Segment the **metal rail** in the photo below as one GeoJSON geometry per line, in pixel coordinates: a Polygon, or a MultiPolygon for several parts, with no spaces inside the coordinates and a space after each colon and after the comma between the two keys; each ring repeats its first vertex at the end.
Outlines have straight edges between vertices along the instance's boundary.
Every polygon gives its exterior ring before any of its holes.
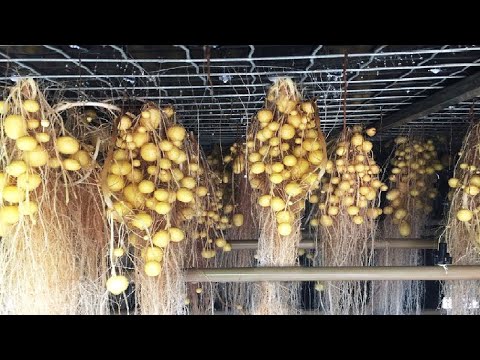
{"type": "MultiPolygon", "coordinates": [[[[388,239],[379,240],[374,242],[374,248],[377,249],[436,249],[438,245],[438,241],[435,239],[401,239],[392,238],[388,239]]],[[[231,247],[236,250],[249,249],[256,249],[258,245],[258,240],[230,240],[231,247]]],[[[314,239],[305,239],[300,242],[298,248],[307,249],[314,249],[316,244],[314,239]]]]}
{"type": "Polygon", "coordinates": [[[195,283],[200,282],[251,282],[274,281],[368,281],[391,280],[480,280],[480,266],[450,266],[446,267],[434,266],[414,267],[410,266],[396,267],[319,267],[315,268],[297,267],[285,267],[269,268],[265,267],[251,268],[236,268],[198,269],[186,271],[186,281],[195,283]]]}

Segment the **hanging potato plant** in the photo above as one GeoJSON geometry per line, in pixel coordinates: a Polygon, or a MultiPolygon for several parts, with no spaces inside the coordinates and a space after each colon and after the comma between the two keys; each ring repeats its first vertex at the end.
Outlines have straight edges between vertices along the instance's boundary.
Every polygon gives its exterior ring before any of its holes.
{"type": "Polygon", "coordinates": [[[432,204],[438,193],[435,184],[437,180],[437,172],[442,170],[443,166],[438,158],[436,149],[433,140],[410,139],[404,136],[400,136],[394,139],[396,147],[391,163],[392,167],[388,178],[390,182],[389,190],[386,194],[387,205],[383,210],[386,215],[386,227],[389,223],[397,227],[399,237],[419,237],[426,222],[428,215],[433,209],[432,204]]]}
{"type": "MultiPolygon", "coordinates": [[[[434,199],[437,195],[436,185],[438,174],[443,167],[438,159],[436,146],[433,141],[407,136],[400,136],[394,139],[394,147],[389,169],[389,190],[386,194],[386,203],[384,209],[385,216],[381,233],[381,238],[419,238],[429,234],[426,226],[433,204],[434,199]]],[[[395,315],[421,313],[425,289],[423,281],[383,281],[375,284],[375,294],[373,301],[375,313],[395,315]]],[[[378,249],[376,253],[376,266],[420,266],[424,264],[424,255],[422,250],[412,249],[378,249]]]]}
{"type": "Polygon", "coordinates": [[[101,278],[101,252],[96,251],[103,240],[102,225],[95,231],[90,230],[95,220],[98,208],[91,208],[91,218],[78,217],[80,209],[89,202],[92,206],[99,197],[94,185],[97,172],[91,150],[65,126],[66,122],[55,109],[50,106],[32,78],[19,81],[11,90],[8,97],[0,103],[0,234],[1,238],[0,255],[2,291],[0,295],[0,313],[29,314],[86,314],[107,312],[104,299],[103,282],[101,278]]]}
{"type": "Polygon", "coordinates": [[[175,246],[185,240],[185,233],[179,216],[180,210],[193,201],[193,194],[191,190],[182,186],[181,181],[187,168],[187,155],[184,148],[187,133],[182,126],[174,123],[174,119],[163,110],[151,104],[146,104],[138,116],[128,113],[118,117],[116,130],[112,139],[113,145],[105,162],[102,177],[102,189],[107,206],[110,225],[115,233],[111,240],[110,254],[112,276],[107,282],[107,288],[114,294],[120,290],[125,291],[128,283],[116,274],[116,258],[113,253],[118,249],[125,250],[131,245],[137,274],[136,278],[137,294],[145,312],[183,313],[183,283],[175,277],[172,283],[168,283],[167,276],[181,271],[183,251],[181,245],[175,246]],[[162,297],[157,299],[152,293],[157,286],[163,287],[165,292],[171,291],[172,301],[162,297]],[[148,278],[160,278],[156,282],[148,278]],[[153,301],[159,301],[158,305],[152,304],[153,301]]]}
{"type": "MultiPolygon", "coordinates": [[[[380,202],[380,193],[387,190],[387,186],[379,179],[380,169],[373,156],[373,142],[368,139],[376,133],[370,129],[367,133],[360,124],[350,128],[345,127],[330,150],[330,158],[327,163],[326,168],[327,176],[322,179],[322,186],[318,198],[318,211],[316,216],[309,224],[317,228],[319,241],[317,252],[322,254],[321,261],[322,266],[365,266],[372,264],[372,254],[371,250],[375,235],[378,217],[382,214],[382,210],[379,206],[380,202]]],[[[324,298],[323,303],[328,314],[364,314],[367,310],[368,295],[363,284],[357,281],[346,281],[344,282],[326,282],[322,292],[318,294],[324,298]]]]}
{"type": "MultiPolygon", "coordinates": [[[[115,238],[111,247],[111,255],[116,248],[124,248],[129,245],[136,249],[133,253],[136,270],[136,281],[137,295],[143,313],[162,313],[169,314],[185,312],[186,284],[182,279],[183,275],[182,268],[189,266],[186,259],[187,249],[197,248],[196,245],[185,244],[186,240],[202,244],[201,257],[210,258],[215,256],[215,247],[226,247],[226,242],[222,243],[223,236],[218,230],[219,214],[215,203],[211,203],[207,195],[210,191],[214,191],[207,179],[205,167],[195,141],[180,124],[174,122],[174,112],[170,107],[160,109],[153,105],[146,104],[139,115],[125,114],[117,120],[117,133],[114,138],[114,145],[105,163],[102,185],[106,203],[117,234],[124,234],[115,238]]],[[[112,266],[112,276],[116,275],[112,266]]],[[[116,260],[111,256],[114,265],[116,260]]]]}
{"type": "MultiPolygon", "coordinates": [[[[300,240],[300,218],[305,205],[305,198],[319,186],[321,178],[324,173],[327,160],[325,139],[320,129],[320,122],[315,102],[302,100],[296,86],[291,79],[280,79],[269,89],[264,108],[258,111],[248,133],[246,147],[248,179],[253,190],[253,202],[257,203],[258,220],[260,229],[258,260],[260,266],[291,266],[296,264],[296,248],[300,240]]],[[[264,283],[254,291],[253,313],[291,313],[296,307],[296,285],[283,286],[273,283],[264,283]],[[270,302],[275,298],[275,303],[270,302]]]]}
{"type": "MultiPolygon", "coordinates": [[[[450,206],[445,233],[445,239],[454,265],[480,265],[480,198],[477,190],[480,186],[480,158],[478,150],[478,146],[480,139],[480,124],[475,120],[469,128],[464,140],[454,172],[453,177],[449,179],[448,183],[451,189],[449,194],[450,206]]],[[[444,286],[444,293],[451,306],[447,306],[447,314],[460,315],[480,314],[479,307],[474,305],[478,302],[480,290],[480,282],[476,280],[467,280],[465,281],[445,281],[444,286]]]]}

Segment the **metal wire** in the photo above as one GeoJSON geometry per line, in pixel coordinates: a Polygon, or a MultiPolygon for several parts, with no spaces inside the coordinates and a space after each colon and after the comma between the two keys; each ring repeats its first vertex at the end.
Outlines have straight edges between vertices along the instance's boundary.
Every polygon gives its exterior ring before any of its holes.
{"type": "MultiPolygon", "coordinates": [[[[276,77],[289,76],[301,84],[303,96],[317,98],[318,106],[322,113],[322,127],[329,131],[340,126],[341,80],[343,52],[333,54],[329,45],[303,46],[303,55],[294,52],[294,46],[276,46],[275,55],[265,45],[255,45],[211,47],[211,56],[209,60],[210,76],[215,92],[214,96],[208,93],[207,77],[199,68],[208,62],[206,58],[199,58],[205,45],[151,46],[151,54],[140,55],[134,45],[128,45],[128,55],[124,45],[82,46],[81,52],[72,45],[38,46],[42,54],[23,51],[23,46],[1,45],[0,51],[0,81],[8,83],[20,76],[29,76],[56,84],[45,89],[53,96],[60,91],[64,97],[76,98],[78,94],[100,101],[118,102],[133,105],[148,101],[174,104],[181,122],[200,136],[202,142],[211,142],[220,134],[222,142],[231,141],[243,133],[251,118],[262,105],[266,91],[276,77]],[[72,67],[66,68],[62,65],[70,63],[75,64],[78,74],[72,73],[72,67]]],[[[415,46],[371,45],[372,52],[349,51],[349,63],[346,70],[349,89],[346,106],[347,124],[378,121],[382,115],[390,115],[445,87],[445,82],[464,78],[480,66],[479,47],[474,45],[415,46]]],[[[463,102],[389,131],[388,136],[410,129],[414,131],[421,129],[441,133],[455,124],[460,130],[468,123],[465,119],[471,102],[463,102]]]]}
{"type": "MultiPolygon", "coordinates": [[[[402,51],[371,53],[353,53],[348,56],[354,58],[361,57],[368,57],[373,56],[383,57],[418,54],[436,54],[455,53],[469,51],[480,51],[480,47],[461,47],[463,48],[435,49],[427,49],[402,51]]],[[[324,54],[322,55],[283,56],[269,57],[265,57],[251,58],[247,57],[241,58],[216,58],[209,60],[213,63],[218,62],[239,62],[262,61],[306,60],[315,59],[342,59],[344,54],[324,54]]],[[[196,59],[192,59],[188,57],[185,59],[135,59],[139,63],[188,63],[207,62],[207,60],[202,58],[196,59]]],[[[68,59],[51,58],[21,58],[17,61],[26,62],[64,62],[68,59]]],[[[82,62],[93,62],[97,63],[104,62],[112,62],[116,63],[127,62],[131,62],[131,59],[115,59],[105,58],[91,59],[87,58],[82,60],[82,62]]],[[[174,45],[181,48],[187,52],[189,50],[183,45],[174,45]]]]}

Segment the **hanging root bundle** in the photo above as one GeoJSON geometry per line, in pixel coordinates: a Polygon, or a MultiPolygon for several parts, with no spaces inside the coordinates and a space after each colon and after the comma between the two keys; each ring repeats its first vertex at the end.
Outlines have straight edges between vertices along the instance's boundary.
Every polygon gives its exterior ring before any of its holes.
{"type": "MultiPolygon", "coordinates": [[[[310,224],[318,227],[319,237],[318,251],[322,256],[320,263],[324,266],[367,266],[372,265],[372,251],[376,229],[376,219],[382,214],[382,210],[378,207],[380,200],[380,192],[387,190],[387,186],[379,180],[380,167],[374,161],[372,151],[373,143],[364,138],[362,126],[356,126],[352,129],[345,128],[334,147],[326,169],[328,176],[324,178],[318,207],[319,211],[315,221],[310,224]]],[[[358,281],[345,281],[343,282],[328,282],[324,284],[317,284],[324,310],[328,314],[365,314],[367,310],[367,302],[369,295],[369,288],[366,283],[358,281]]],[[[374,135],[371,128],[365,133],[374,135]]]]}
{"type": "MultiPolygon", "coordinates": [[[[479,150],[480,138],[480,123],[475,123],[470,128],[464,140],[459,159],[455,168],[454,177],[448,180],[449,185],[452,189],[449,195],[451,201],[445,237],[454,265],[480,265],[480,203],[479,199],[480,185],[480,154],[479,150]]],[[[479,306],[480,298],[480,281],[476,280],[466,281],[446,281],[444,285],[444,304],[448,314],[480,314],[479,306]]]]}
{"type": "MultiPolygon", "coordinates": [[[[405,315],[420,314],[422,309],[424,290],[424,281],[378,281],[373,284],[375,288],[373,298],[374,313],[384,315],[405,315]]],[[[414,249],[384,249],[376,251],[375,258],[375,262],[377,266],[420,266],[424,265],[422,251],[414,249]]]]}
{"type": "MultiPolygon", "coordinates": [[[[240,315],[251,315],[252,283],[244,282],[233,282],[231,283],[222,283],[218,284],[218,302],[221,310],[227,314],[240,315]]],[[[255,256],[256,251],[251,249],[239,249],[231,252],[219,254],[217,262],[217,267],[222,268],[231,268],[254,267],[256,263],[255,256]]]]}
{"type": "Polygon", "coordinates": [[[1,159],[0,174],[0,266],[0,312],[10,314],[67,314],[106,313],[104,291],[99,291],[98,270],[100,265],[97,250],[98,232],[89,226],[96,226],[95,219],[86,217],[95,215],[96,209],[85,209],[99,199],[94,186],[89,186],[87,178],[95,175],[93,169],[94,165],[87,147],[68,132],[59,114],[51,108],[32,80],[25,80],[17,83],[3,104],[0,120],[1,159]],[[86,203],[81,203],[87,197],[86,203]]]}
{"type": "Polygon", "coordinates": [[[395,139],[397,146],[391,163],[393,167],[389,176],[390,188],[386,195],[388,203],[384,210],[386,217],[385,226],[394,237],[407,237],[411,236],[418,237],[423,233],[427,218],[433,209],[432,204],[438,193],[435,185],[437,178],[436,172],[442,170],[443,166],[438,158],[433,140],[421,141],[402,136],[395,139]]]}
{"type": "MultiPolygon", "coordinates": [[[[258,239],[258,233],[257,224],[252,214],[251,189],[248,182],[245,164],[245,143],[234,143],[230,148],[227,155],[222,156],[220,147],[216,148],[208,158],[213,171],[221,181],[220,188],[222,195],[222,205],[221,218],[223,222],[226,238],[233,244],[235,240],[258,239]]],[[[229,314],[250,314],[250,306],[252,283],[234,282],[217,284],[218,303],[222,311],[229,314]]],[[[249,249],[223,252],[217,257],[216,266],[221,268],[254,267],[256,250],[249,249]]]]}
{"type": "Polygon", "coordinates": [[[101,188],[101,168],[97,161],[103,162],[107,155],[107,148],[111,135],[111,125],[120,109],[116,109],[107,104],[96,104],[97,109],[89,108],[85,109],[81,103],[61,103],[55,107],[65,112],[65,125],[78,139],[82,139],[84,149],[92,155],[91,167],[85,175],[83,185],[77,189],[79,201],[71,202],[70,211],[80,224],[75,235],[79,243],[79,263],[85,274],[81,283],[82,288],[87,290],[81,291],[80,303],[87,314],[102,314],[111,312],[108,292],[105,290],[109,266],[108,259],[108,227],[101,188]]]}
{"type": "Polygon", "coordinates": [[[152,105],[146,104],[139,115],[125,114],[118,119],[116,129],[113,135],[113,145],[105,162],[102,177],[102,189],[108,210],[108,222],[110,226],[110,253],[111,274],[106,284],[110,293],[117,296],[123,294],[130,284],[122,264],[127,257],[133,264],[133,275],[136,301],[142,314],[182,314],[186,312],[185,303],[185,285],[182,268],[183,264],[185,232],[182,228],[180,213],[195,198],[192,189],[185,187],[185,173],[188,169],[187,155],[183,148],[187,133],[183,127],[173,122],[173,109],[169,108],[160,109],[152,105]]]}
{"type": "MultiPolygon", "coordinates": [[[[199,170],[196,174],[196,180],[198,185],[195,203],[192,214],[196,214],[188,222],[190,236],[193,241],[188,244],[188,255],[187,268],[205,268],[216,267],[216,260],[217,250],[227,253],[231,251],[231,246],[225,239],[223,232],[228,224],[228,219],[222,214],[223,208],[223,195],[222,178],[212,169],[210,161],[205,156],[193,134],[189,134],[189,153],[194,154],[199,170]]],[[[218,287],[217,283],[205,282],[203,283],[189,283],[187,290],[187,301],[191,314],[214,314],[214,303],[218,287]]]]}
{"type": "Polygon", "coordinates": [[[216,147],[212,153],[207,158],[208,163],[215,177],[216,191],[215,196],[219,202],[220,218],[220,223],[219,228],[224,231],[232,229],[242,228],[245,221],[245,215],[240,210],[240,199],[246,195],[239,193],[238,182],[240,176],[246,176],[245,171],[245,157],[243,148],[246,144],[235,143],[230,147],[228,155],[222,156],[222,151],[220,147],[216,147]]]}
{"type": "Polygon", "coordinates": [[[142,109],[141,114],[135,117],[130,114],[123,115],[118,122],[118,134],[114,136],[115,145],[106,161],[102,182],[106,202],[110,212],[111,244],[112,277],[106,282],[111,294],[120,295],[127,289],[130,280],[124,275],[116,275],[123,271],[120,266],[122,256],[129,256],[133,263],[136,300],[141,314],[185,314],[190,310],[194,313],[204,313],[212,308],[213,291],[207,292],[201,284],[186,284],[183,269],[190,267],[206,267],[210,259],[214,258],[217,247],[229,252],[229,245],[222,235],[220,226],[219,203],[213,195],[216,191],[210,180],[210,171],[198,145],[192,135],[187,134],[184,128],[175,122],[175,113],[171,107],[160,109],[147,103],[142,109]],[[126,251],[130,244],[133,251],[126,251]]]}
{"type": "MultiPolygon", "coordinates": [[[[437,180],[437,172],[442,170],[443,166],[438,159],[436,148],[432,140],[411,139],[404,136],[400,136],[395,139],[394,155],[390,162],[392,166],[389,177],[389,190],[386,195],[387,205],[383,210],[385,217],[382,234],[384,238],[419,238],[426,233],[426,227],[430,214],[433,209],[433,202],[438,193],[435,184],[437,180]]],[[[374,312],[382,314],[405,314],[420,313],[422,306],[424,290],[424,281],[383,281],[375,283],[374,312]]],[[[387,249],[376,251],[376,264],[380,266],[418,266],[423,264],[423,251],[408,249],[387,249]]]]}
{"type": "MultiPolygon", "coordinates": [[[[257,207],[256,218],[261,229],[258,244],[258,266],[293,266],[297,264],[297,247],[301,238],[300,223],[301,215],[305,205],[305,197],[318,187],[327,161],[325,140],[320,128],[318,113],[314,101],[302,101],[295,84],[289,79],[279,79],[270,89],[268,93],[265,108],[259,111],[249,130],[247,140],[248,175],[257,207]]],[[[263,282],[254,286],[252,304],[253,314],[288,314],[297,310],[298,284],[263,282]]]]}

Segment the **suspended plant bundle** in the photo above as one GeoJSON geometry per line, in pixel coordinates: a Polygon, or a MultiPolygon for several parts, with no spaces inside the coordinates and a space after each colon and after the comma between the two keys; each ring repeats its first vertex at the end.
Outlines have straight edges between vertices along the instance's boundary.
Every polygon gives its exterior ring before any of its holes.
{"type": "MultiPolygon", "coordinates": [[[[234,214],[232,218],[233,225],[226,233],[229,240],[233,243],[237,240],[259,239],[259,227],[260,225],[254,215],[255,207],[252,195],[252,190],[249,184],[247,170],[245,163],[246,143],[235,143],[231,149],[232,165],[232,196],[233,210],[234,214]]],[[[251,314],[252,310],[251,304],[253,284],[251,283],[234,282],[222,284],[224,290],[223,295],[226,311],[239,315],[251,314]]],[[[219,266],[224,268],[239,267],[252,267],[256,265],[256,249],[238,249],[230,253],[221,254],[219,261],[219,266]]]]}
{"type": "MultiPolygon", "coordinates": [[[[439,193],[435,187],[437,180],[437,172],[442,170],[443,166],[439,160],[436,148],[432,140],[412,139],[404,136],[400,136],[395,139],[394,155],[390,162],[392,166],[389,177],[389,190],[386,195],[387,205],[383,211],[386,216],[383,225],[383,238],[418,238],[426,234],[426,226],[433,207],[433,202],[439,193]]],[[[383,314],[403,314],[420,313],[422,306],[424,291],[424,281],[383,281],[376,283],[375,306],[374,311],[383,314]]],[[[417,266],[423,264],[423,251],[412,249],[386,249],[376,251],[376,264],[382,266],[417,266]]]]}
{"type": "MultiPolygon", "coordinates": [[[[259,266],[292,266],[297,264],[297,246],[301,238],[300,227],[300,218],[305,206],[305,197],[318,187],[327,161],[325,139],[320,130],[318,113],[314,101],[303,101],[292,79],[280,79],[270,88],[264,108],[258,112],[249,130],[247,140],[248,175],[254,199],[257,204],[257,219],[260,229],[257,254],[259,266]]],[[[296,307],[298,284],[291,284],[263,282],[255,285],[252,303],[254,314],[283,314],[292,313],[296,307]]]]}
{"type": "MultiPolygon", "coordinates": [[[[189,243],[187,268],[208,268],[217,266],[215,258],[218,250],[222,250],[222,253],[227,253],[231,251],[231,246],[225,239],[223,231],[226,227],[227,222],[222,214],[223,204],[223,193],[221,185],[222,179],[213,170],[209,162],[205,156],[193,134],[189,134],[189,145],[191,149],[190,153],[196,153],[195,158],[199,165],[199,170],[196,175],[196,180],[199,185],[197,189],[195,205],[194,212],[196,215],[189,219],[189,231],[194,241],[189,243]]],[[[190,313],[195,314],[212,314],[214,310],[214,301],[217,290],[217,283],[189,283],[187,293],[190,313]]]]}
{"type": "MultiPolygon", "coordinates": [[[[454,265],[480,265],[480,202],[479,198],[480,186],[480,155],[479,151],[480,137],[480,125],[477,121],[471,126],[464,140],[459,159],[456,165],[453,178],[448,181],[451,190],[449,194],[450,202],[450,207],[446,229],[445,237],[454,265]]],[[[476,280],[466,281],[445,281],[444,288],[445,302],[448,314],[480,314],[479,304],[480,300],[480,281],[476,280]]]]}
{"type": "Polygon", "coordinates": [[[432,204],[439,191],[434,187],[437,179],[436,171],[442,171],[443,167],[438,158],[433,140],[421,141],[402,136],[396,138],[395,142],[397,146],[391,163],[393,167],[389,176],[390,188],[386,195],[387,205],[383,210],[386,216],[385,227],[388,227],[391,235],[402,237],[419,236],[422,232],[429,214],[433,209],[432,204]]]}
{"type": "MultiPolygon", "coordinates": [[[[222,181],[220,185],[222,189],[222,219],[225,223],[226,238],[233,244],[236,240],[258,239],[258,229],[252,215],[251,188],[248,182],[245,164],[245,143],[236,142],[231,146],[227,155],[222,156],[221,148],[217,147],[212,153],[209,158],[213,170],[222,181]]],[[[220,309],[229,314],[249,314],[250,310],[251,291],[252,287],[251,283],[235,282],[231,283],[217,283],[218,301],[220,309]]],[[[234,251],[221,253],[217,256],[216,267],[224,268],[241,267],[251,267],[255,265],[255,250],[249,249],[239,249],[234,251]]]]}
{"type": "Polygon", "coordinates": [[[244,214],[240,212],[236,212],[238,205],[236,197],[236,188],[235,175],[245,174],[245,158],[241,144],[235,143],[230,147],[228,155],[222,156],[222,152],[220,147],[216,147],[212,153],[206,158],[213,172],[216,176],[217,189],[215,196],[220,203],[221,215],[221,221],[220,230],[227,230],[233,227],[241,227],[244,222],[244,214]]]}
{"type": "Polygon", "coordinates": [[[139,115],[125,114],[118,119],[112,147],[104,165],[102,177],[102,188],[108,211],[108,222],[110,226],[110,251],[111,275],[107,281],[107,289],[114,295],[121,295],[127,288],[130,282],[121,266],[123,256],[131,257],[133,263],[136,301],[142,314],[186,314],[185,302],[186,292],[182,269],[183,264],[185,232],[182,228],[181,211],[189,206],[194,199],[195,179],[184,175],[188,172],[187,155],[184,148],[187,131],[181,126],[173,122],[174,110],[168,107],[161,110],[154,105],[146,104],[139,115]]]}
{"type": "MultiPolygon", "coordinates": [[[[303,220],[304,224],[302,225],[307,229],[304,233],[304,238],[313,240],[315,245],[315,249],[311,250],[300,248],[297,250],[297,254],[301,263],[301,266],[308,267],[319,267],[324,266],[322,253],[320,252],[322,249],[320,241],[318,228],[319,224],[319,203],[324,192],[322,186],[311,193],[307,200],[308,204],[306,211],[307,216],[305,216],[303,220]]],[[[303,298],[313,300],[309,309],[317,312],[325,307],[322,304],[322,292],[324,291],[325,287],[323,282],[317,282],[314,284],[304,283],[303,298]]],[[[331,160],[328,160],[326,166],[326,172],[321,180],[321,184],[326,184],[329,182],[331,171],[333,164],[331,160]]],[[[335,142],[334,139],[330,139],[326,144],[327,148],[327,154],[331,153],[332,146],[335,142]]]]}
{"type": "MultiPolygon", "coordinates": [[[[116,251],[123,256],[127,243],[134,247],[132,255],[137,303],[142,314],[183,314],[188,312],[188,305],[192,299],[185,282],[183,269],[191,266],[200,267],[202,262],[215,256],[215,247],[228,247],[216,223],[220,220],[216,203],[208,194],[214,190],[208,179],[209,174],[198,146],[193,137],[188,135],[183,127],[175,123],[174,110],[170,107],[160,109],[147,103],[137,117],[126,114],[118,120],[118,133],[115,137],[115,147],[105,163],[103,185],[106,201],[110,209],[111,236],[111,264],[119,263],[114,255],[116,251]]],[[[115,273],[123,271],[112,265],[112,275],[107,284],[111,292],[118,295],[125,291],[129,282],[126,276],[115,273]]]]}
{"type": "Polygon", "coordinates": [[[215,175],[197,141],[193,135],[189,133],[189,158],[194,159],[194,170],[198,169],[195,174],[195,178],[197,185],[193,210],[188,212],[194,216],[184,216],[185,220],[192,220],[188,223],[192,228],[193,233],[192,236],[200,245],[201,252],[200,254],[203,259],[211,259],[215,257],[217,248],[227,252],[231,250],[231,246],[225,239],[222,232],[226,227],[226,220],[222,216],[222,211],[223,205],[222,201],[223,193],[220,188],[221,178],[215,175]]]}
{"type": "Polygon", "coordinates": [[[230,156],[233,160],[226,165],[231,165],[231,179],[229,182],[229,190],[227,200],[224,206],[224,214],[231,214],[231,222],[233,226],[229,227],[227,233],[227,237],[232,240],[251,239],[257,239],[259,235],[259,224],[255,218],[255,214],[252,193],[252,189],[249,183],[247,168],[245,165],[245,160],[247,149],[245,143],[236,143],[230,148],[231,152],[230,156]]]}
{"type": "Polygon", "coordinates": [[[96,226],[94,217],[97,210],[98,190],[91,182],[95,177],[95,164],[87,147],[68,132],[60,115],[51,108],[33,80],[29,79],[18,82],[12,89],[7,99],[1,104],[0,153],[0,234],[2,238],[0,248],[0,312],[16,314],[86,314],[107,312],[103,282],[99,275],[102,260],[97,249],[101,247],[103,226],[96,226]]]}
{"type": "MultiPolygon", "coordinates": [[[[362,127],[358,125],[351,128],[344,128],[333,148],[326,170],[329,176],[324,181],[319,202],[317,220],[313,225],[319,224],[318,228],[320,240],[316,251],[322,255],[320,263],[324,266],[367,266],[372,265],[373,255],[372,251],[377,224],[376,219],[383,213],[379,207],[380,193],[388,188],[379,178],[380,168],[374,160],[372,151],[373,143],[364,137],[362,127]]],[[[369,294],[369,289],[364,282],[356,281],[345,281],[343,282],[327,282],[318,286],[322,293],[325,312],[329,314],[365,314],[367,310],[367,302],[369,294]]],[[[366,135],[374,135],[374,129],[368,129],[366,135]]]]}
{"type": "MultiPolygon", "coordinates": [[[[54,108],[59,112],[64,112],[65,127],[69,129],[75,137],[82,140],[84,149],[93,155],[93,165],[84,177],[85,183],[79,190],[81,200],[71,204],[71,210],[75,219],[83,224],[76,235],[81,247],[81,255],[80,260],[82,268],[89,269],[90,273],[85,277],[83,287],[92,289],[89,291],[83,291],[81,301],[86,305],[93,306],[95,299],[102,302],[100,308],[107,306],[112,310],[112,303],[105,289],[109,266],[108,260],[109,242],[108,225],[101,188],[101,167],[97,162],[103,162],[108,155],[108,145],[111,139],[112,125],[121,109],[110,104],[102,103],[86,103],[93,104],[95,108],[85,108],[84,102],[60,102],[54,108]]],[[[127,306],[130,301],[125,301],[127,306]]]]}
{"type": "MultiPolygon", "coordinates": [[[[310,210],[307,217],[305,219],[305,224],[308,230],[308,235],[318,240],[318,231],[317,227],[319,226],[320,215],[319,212],[320,200],[323,196],[324,198],[325,190],[322,189],[330,182],[331,175],[333,171],[333,164],[332,160],[327,160],[325,167],[325,174],[322,178],[320,187],[314,191],[310,194],[307,200],[310,205],[310,210]]],[[[332,152],[336,143],[336,139],[330,139],[326,144],[327,150],[327,154],[328,158],[332,157],[332,152]]],[[[302,257],[306,253],[304,249],[299,249],[302,257]]],[[[321,261],[321,257],[316,260],[321,261]]]]}

